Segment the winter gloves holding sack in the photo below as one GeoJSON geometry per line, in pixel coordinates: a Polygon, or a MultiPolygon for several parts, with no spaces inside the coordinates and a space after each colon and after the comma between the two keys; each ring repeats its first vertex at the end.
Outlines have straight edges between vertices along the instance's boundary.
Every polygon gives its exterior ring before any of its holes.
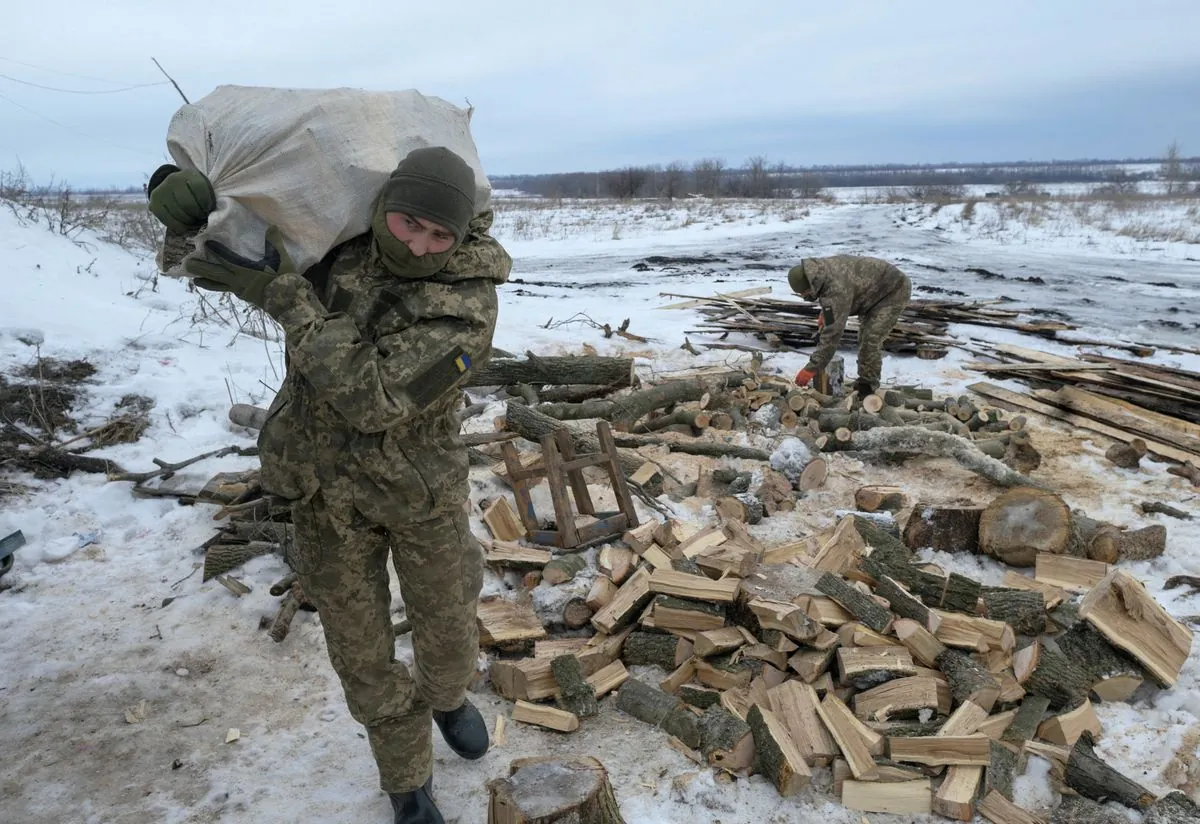
{"type": "Polygon", "coordinates": [[[239,298],[259,308],[264,308],[265,290],[275,278],[282,274],[295,272],[295,267],[285,248],[280,230],[272,225],[266,232],[263,257],[258,260],[252,260],[237,253],[219,241],[211,240],[205,242],[205,248],[211,260],[197,259],[189,260],[184,263],[184,270],[194,276],[196,286],[213,291],[231,291],[239,298]]]}
{"type": "MultiPolygon", "coordinates": [[[[263,257],[258,260],[247,259],[218,241],[206,241],[205,248],[210,260],[187,260],[183,268],[195,278],[194,282],[197,287],[211,291],[233,292],[236,296],[258,307],[262,307],[266,287],[277,275],[294,271],[294,267],[286,252],[279,229],[271,226],[266,233],[263,257]]],[[[202,172],[194,169],[182,170],[172,164],[164,164],[153,173],[148,184],[149,210],[168,230],[180,234],[195,232],[204,226],[210,213],[216,208],[216,196],[212,184],[202,172]]]]}
{"type": "Polygon", "coordinates": [[[184,234],[201,228],[207,220],[208,216],[216,207],[216,195],[211,183],[203,173],[194,169],[182,170],[172,164],[165,164],[157,169],[151,177],[147,187],[149,199],[149,211],[168,229],[179,234],[184,234]]]}

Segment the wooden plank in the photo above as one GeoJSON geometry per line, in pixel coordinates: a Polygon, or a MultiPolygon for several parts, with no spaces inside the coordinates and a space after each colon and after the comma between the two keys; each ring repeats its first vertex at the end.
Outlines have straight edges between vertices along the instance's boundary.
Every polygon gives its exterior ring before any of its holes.
{"type": "MultiPolygon", "coordinates": [[[[724,299],[753,297],[768,294],[773,290],[769,285],[765,287],[756,287],[724,293],[719,293],[709,298],[696,298],[677,303],[656,307],[660,310],[675,310],[690,309],[712,304],[723,304],[724,299]]],[[[673,297],[680,296],[669,293],[660,293],[660,296],[673,297]]]]}
{"type": "Polygon", "coordinates": [[[1196,437],[1163,425],[1148,416],[1138,414],[1132,410],[1111,402],[1108,398],[1071,386],[1064,386],[1055,392],[1034,389],[1033,395],[1041,400],[1058,405],[1080,414],[1090,416],[1116,428],[1140,434],[1194,453],[1200,453],[1200,437],[1196,437]]]}
{"type": "Polygon", "coordinates": [[[957,765],[978,766],[983,767],[989,764],[991,756],[991,741],[986,735],[970,735],[966,736],[947,736],[889,737],[889,755],[894,761],[919,763],[930,766],[957,765]]]}
{"type": "Polygon", "coordinates": [[[573,732],[579,728],[579,717],[569,712],[551,707],[519,700],[515,702],[512,714],[512,720],[561,732],[573,732]]]}
{"type": "Polygon", "coordinates": [[[740,583],[739,579],[732,577],[724,580],[716,581],[700,576],[668,569],[655,569],[649,580],[650,592],[721,603],[732,603],[736,598],[740,583]]]}
{"type": "Polygon", "coordinates": [[[1037,553],[1035,560],[1035,577],[1038,582],[1058,587],[1069,592],[1086,592],[1103,580],[1110,573],[1110,567],[1104,562],[1049,553],[1037,553]]]}
{"type": "Polygon", "coordinates": [[[843,784],[841,800],[844,807],[863,812],[886,813],[901,815],[929,815],[932,811],[931,784],[929,778],[920,780],[889,783],[882,783],[875,781],[846,780],[843,784]]]}
{"type": "Polygon", "coordinates": [[[1144,437],[1136,433],[1126,431],[1081,415],[1071,413],[1029,397],[989,383],[978,383],[967,386],[970,390],[999,403],[1004,403],[1082,428],[1105,435],[1124,444],[1139,438],[1146,443],[1149,452],[1162,457],[1182,462],[1200,459],[1199,455],[1166,443],[1144,437]]]}
{"type": "Polygon", "coordinates": [[[855,778],[859,779],[872,780],[877,777],[878,772],[866,734],[877,735],[882,742],[882,737],[865,728],[842,701],[832,694],[828,694],[816,707],[819,717],[837,744],[848,763],[855,778]]]}

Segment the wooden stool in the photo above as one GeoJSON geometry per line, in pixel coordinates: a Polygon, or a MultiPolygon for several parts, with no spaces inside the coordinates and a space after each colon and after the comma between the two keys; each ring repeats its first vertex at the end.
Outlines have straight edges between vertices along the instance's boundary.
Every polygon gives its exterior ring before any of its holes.
{"type": "Polygon", "coordinates": [[[639,524],[631,495],[618,461],[616,449],[608,421],[598,421],[596,430],[601,452],[578,457],[568,432],[562,429],[541,437],[542,467],[524,468],[512,443],[504,442],[501,448],[520,517],[530,540],[536,543],[568,549],[594,545],[620,535],[639,524]],[[593,465],[606,468],[619,508],[617,512],[596,512],[582,470],[593,465]],[[543,479],[547,480],[555,512],[556,530],[541,529],[529,491],[543,479]],[[576,527],[576,517],[568,493],[568,484],[579,514],[597,517],[595,522],[582,527],[576,527]]]}

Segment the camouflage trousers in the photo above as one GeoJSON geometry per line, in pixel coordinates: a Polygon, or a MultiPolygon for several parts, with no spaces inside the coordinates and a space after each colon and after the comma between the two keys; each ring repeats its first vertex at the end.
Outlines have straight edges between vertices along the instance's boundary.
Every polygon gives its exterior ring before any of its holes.
{"type": "Polygon", "coordinates": [[[881,382],[883,344],[911,299],[911,283],[905,279],[903,286],[883,299],[860,317],[858,368],[858,383],[870,383],[872,391],[878,389],[881,382]]]}
{"type": "Polygon", "coordinates": [[[318,492],[311,502],[293,506],[295,537],[288,554],[307,599],[318,609],[332,665],[341,680],[350,715],[365,727],[379,773],[381,789],[390,793],[408,792],[423,785],[432,771],[432,710],[452,710],[461,705],[475,670],[478,655],[477,600],[482,584],[483,552],[470,530],[466,510],[458,505],[427,520],[382,525],[369,522],[356,512],[333,511],[318,492]],[[415,672],[396,659],[387,564],[390,554],[411,625],[415,672]]]}

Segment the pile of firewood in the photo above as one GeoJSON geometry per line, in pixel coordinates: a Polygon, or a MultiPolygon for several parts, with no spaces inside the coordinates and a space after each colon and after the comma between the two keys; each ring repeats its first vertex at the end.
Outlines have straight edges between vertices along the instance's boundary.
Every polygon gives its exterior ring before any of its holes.
{"type": "MultiPolygon", "coordinates": [[[[495,653],[489,673],[494,688],[514,704],[512,720],[570,733],[599,712],[597,700],[613,692],[617,709],[668,733],[670,744],[693,760],[734,775],[763,774],[787,797],[809,784],[815,767],[832,766],[835,793],[846,807],[867,812],[932,813],[968,822],[977,812],[998,824],[1043,820],[1013,803],[1013,782],[1031,754],[1048,761],[1064,798],[1063,814],[1095,814],[1096,802],[1115,801],[1165,822],[1194,820],[1196,807],[1179,792],[1160,798],[1099,759],[1092,746],[1103,733],[1092,702],[1129,700],[1136,693],[1173,686],[1189,653],[1192,632],[1169,615],[1129,573],[1095,557],[1088,536],[1122,531],[1055,508],[1057,496],[1023,488],[1005,493],[985,508],[915,506],[903,529],[887,514],[908,505],[899,489],[866,486],[855,497],[859,508],[827,532],[780,546],[763,547],[737,519],[697,531],[670,520],[644,524],[597,553],[598,575],[572,617],[547,626],[527,604],[496,598],[480,605],[481,642],[495,653]],[[929,546],[986,553],[1036,567],[1033,577],[1011,570],[998,588],[916,561],[912,549],[929,546]],[[1014,517],[1032,506],[1047,509],[1033,532],[1012,526],[1014,517]],[[630,667],[659,667],[666,677],[631,678],[630,667]],[[595,634],[551,633],[559,624],[593,629],[595,634]]],[[[487,551],[489,564],[526,570],[527,582],[569,580],[584,570],[551,570],[557,559],[550,552],[496,540],[487,551]]]]}

